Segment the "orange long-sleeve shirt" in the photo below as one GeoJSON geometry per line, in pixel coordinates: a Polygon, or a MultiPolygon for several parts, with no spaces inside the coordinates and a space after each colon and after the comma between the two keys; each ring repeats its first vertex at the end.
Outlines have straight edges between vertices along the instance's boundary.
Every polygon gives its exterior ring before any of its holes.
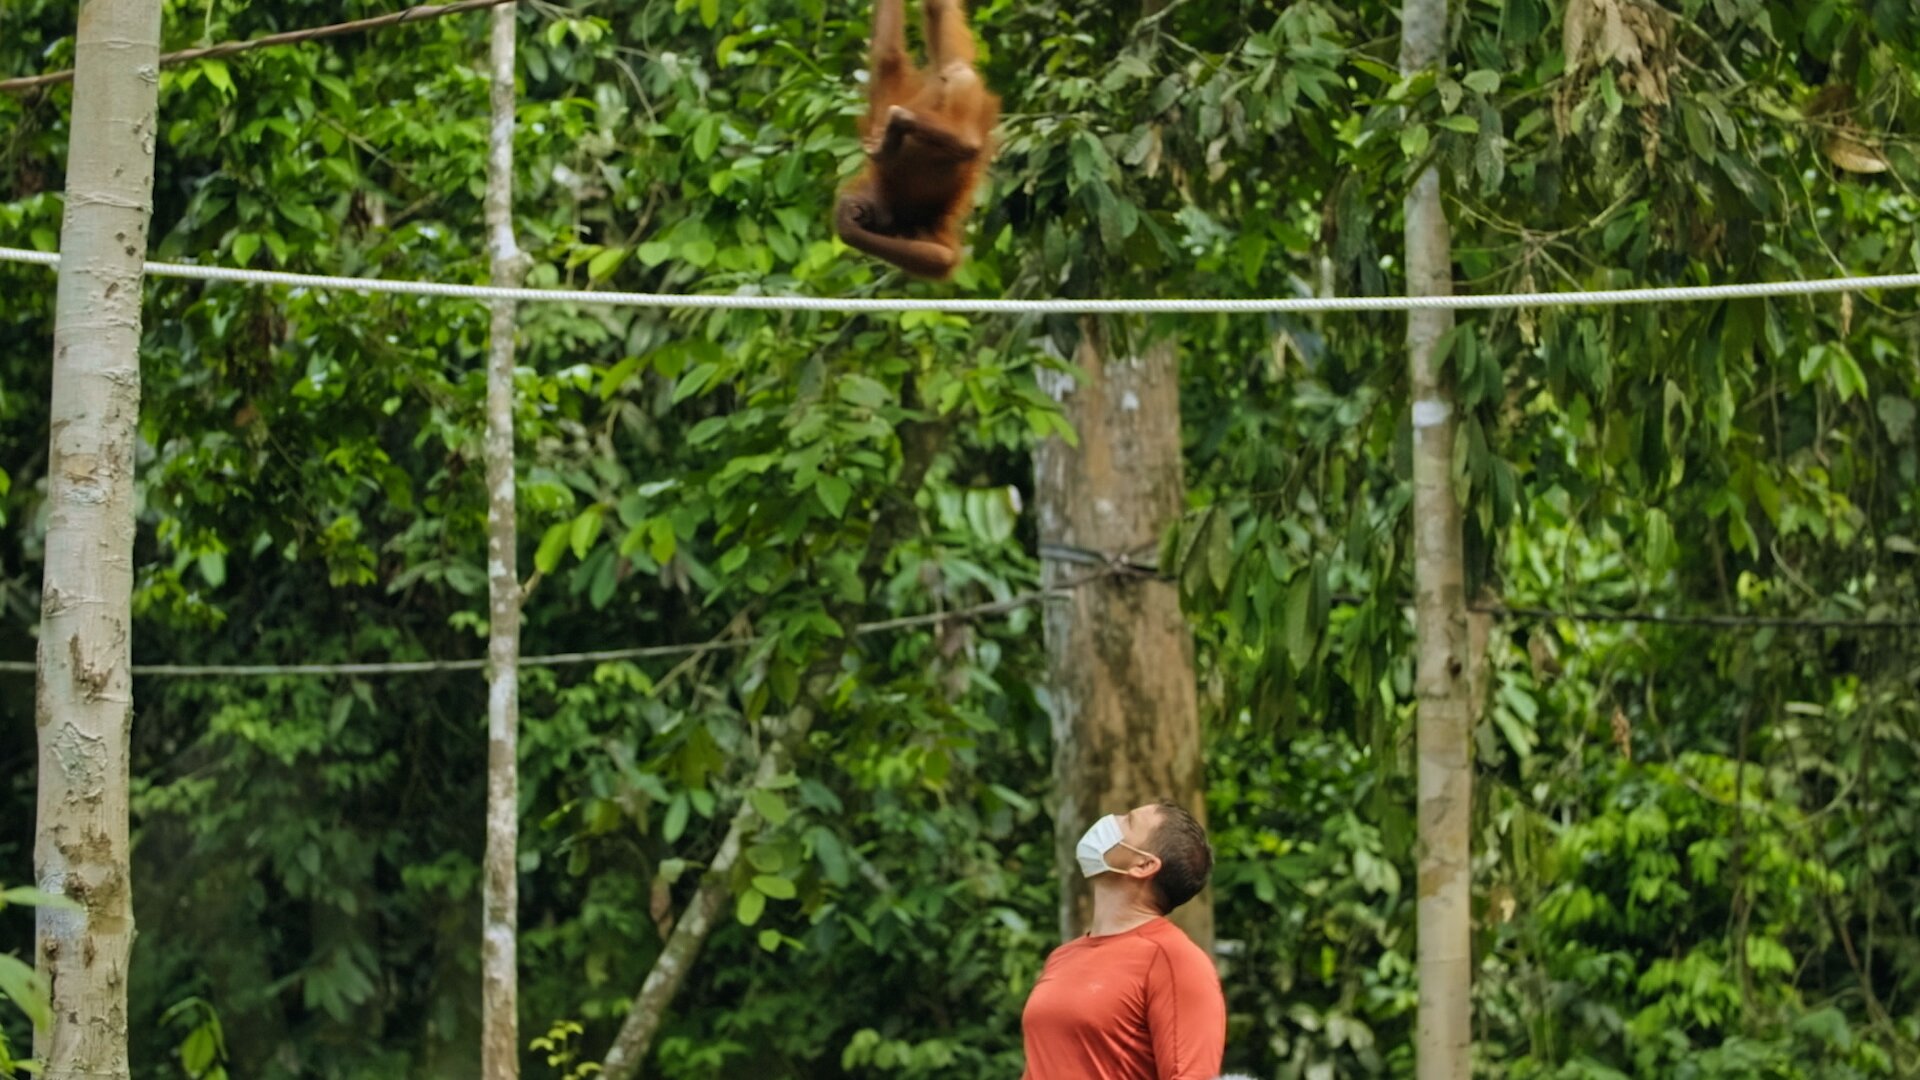
{"type": "Polygon", "coordinates": [[[1226,1011],[1218,975],[1209,957],[1172,923],[1162,917],[1120,934],[1081,937],[1052,951],[1022,1014],[1028,1080],[1212,1080],[1219,1075],[1224,1050],[1226,1011]]]}

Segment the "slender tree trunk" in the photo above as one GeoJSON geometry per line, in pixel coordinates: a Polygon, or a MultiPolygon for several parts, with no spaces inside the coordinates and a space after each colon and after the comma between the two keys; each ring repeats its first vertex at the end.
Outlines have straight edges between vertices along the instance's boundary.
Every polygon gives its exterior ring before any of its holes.
{"type": "MultiPolygon", "coordinates": [[[[1165,797],[1179,803],[1205,822],[1205,783],[1191,633],[1173,585],[1147,576],[1113,576],[1078,589],[1044,609],[1056,790],[1056,852],[1063,888],[1059,921],[1064,939],[1080,935],[1091,917],[1091,893],[1074,860],[1074,844],[1095,818],[1165,797]]],[[[1040,542],[1048,546],[1150,560],[1167,528],[1185,508],[1176,348],[1171,340],[1152,343],[1136,355],[1116,357],[1103,325],[1088,318],[1074,361],[1089,377],[1083,384],[1065,375],[1050,375],[1047,390],[1061,403],[1081,442],[1076,449],[1056,437],[1035,448],[1036,496],[1040,542]]],[[[1214,937],[1210,889],[1176,911],[1172,919],[1210,953],[1214,937]]],[[[1089,571],[1087,565],[1052,557],[1045,562],[1044,583],[1050,588],[1089,571]]]]}
{"type": "MultiPolygon", "coordinates": [[[[517,574],[515,442],[513,424],[516,305],[508,299],[492,303],[487,387],[485,455],[488,491],[489,663],[487,672],[489,737],[483,943],[482,1072],[484,1080],[514,1080],[518,1074],[517,979],[517,776],[518,672],[522,594],[517,574]]],[[[506,5],[491,12],[491,116],[485,213],[490,235],[492,285],[515,288],[521,282],[527,258],[517,248],[512,223],[516,8],[506,5]]]]}
{"type": "Polygon", "coordinates": [[[47,1080],[127,1078],[127,976],[134,931],[129,868],[128,755],[131,715],[131,617],[134,451],[140,392],[139,356],[143,264],[152,205],[160,16],[160,0],[83,0],[79,9],[61,267],[58,281],[50,419],[49,506],[37,679],[38,807],[35,861],[39,888],[79,902],[80,912],[38,910],[36,962],[50,984],[53,1023],[34,1040],[47,1080]]]}
{"type": "MultiPolygon", "coordinates": [[[[1472,661],[1466,602],[1461,513],[1453,480],[1453,455],[1457,426],[1455,393],[1439,344],[1454,322],[1451,310],[1411,311],[1408,322],[1413,434],[1413,544],[1417,643],[1418,859],[1418,963],[1417,1074],[1420,1080],[1462,1080],[1470,1074],[1471,1014],[1470,861],[1472,661]]],[[[1441,201],[1439,172],[1430,166],[1416,178],[1404,201],[1408,296],[1451,296],[1450,230],[1441,201]]],[[[1403,0],[1400,70],[1408,74],[1444,61],[1446,0],[1403,0]]]]}
{"type": "MultiPolygon", "coordinates": [[[[760,818],[750,799],[743,797],[719,848],[648,975],[603,1063],[602,1080],[631,1080],[638,1075],[665,1018],[666,1011],[688,975],[698,953],[733,893],[728,882],[748,835],[754,830],[760,818]]],[[[814,716],[810,708],[803,706],[790,714],[783,731],[775,733],[742,794],[767,786],[791,765],[792,749],[804,738],[814,716]]]]}

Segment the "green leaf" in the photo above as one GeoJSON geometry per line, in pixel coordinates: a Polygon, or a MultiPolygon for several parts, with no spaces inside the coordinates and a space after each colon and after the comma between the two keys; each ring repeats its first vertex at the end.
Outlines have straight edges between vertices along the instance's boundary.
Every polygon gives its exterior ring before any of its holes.
{"type": "Polygon", "coordinates": [[[34,969],[10,954],[0,954],[0,995],[12,999],[27,1016],[36,1029],[46,1029],[51,1019],[45,983],[34,969]]]}
{"type": "Polygon", "coordinates": [[[1840,400],[1844,403],[1856,396],[1865,397],[1869,391],[1865,374],[1852,354],[1843,344],[1830,347],[1828,372],[1840,400]]]}
{"type": "Polygon", "coordinates": [[[695,125],[690,140],[690,146],[696,158],[701,161],[709,160],[717,147],[719,140],[719,117],[710,114],[702,117],[695,125]]]}
{"type": "Polygon", "coordinates": [[[1310,660],[1316,643],[1311,620],[1314,575],[1307,569],[1295,575],[1288,592],[1284,620],[1284,633],[1290,661],[1295,671],[1303,671],[1310,660]]]}
{"type": "Polygon", "coordinates": [[[769,665],[767,680],[782,705],[790,705],[797,699],[800,683],[800,673],[796,664],[784,659],[779,659],[769,665]]]}
{"type": "Polygon", "coordinates": [[[0,906],[9,905],[30,906],[70,912],[81,912],[85,910],[83,906],[69,897],[45,892],[33,886],[17,886],[0,892],[0,906]]]}
{"type": "Polygon", "coordinates": [[[607,552],[602,552],[598,557],[600,562],[589,589],[588,600],[595,610],[603,610],[617,589],[619,582],[619,560],[607,552]]]}
{"type": "Polygon", "coordinates": [[[969,489],[964,496],[965,514],[969,527],[975,535],[991,544],[1001,544],[1010,539],[1018,520],[1011,504],[1010,488],[999,487],[987,489],[969,489]]]}
{"type": "Polygon", "coordinates": [[[689,820],[690,802],[685,792],[677,792],[670,803],[663,825],[663,838],[669,843],[676,843],[684,833],[689,820]]]}
{"type": "Polygon", "coordinates": [[[1876,411],[1887,433],[1889,440],[1896,444],[1904,444],[1909,441],[1916,417],[1916,405],[1907,398],[1890,394],[1881,396],[1877,402],[1876,411]]]}
{"type": "Polygon", "coordinates": [[[1500,83],[1500,77],[1497,72],[1485,69],[1480,69],[1467,74],[1462,81],[1469,90],[1484,95],[1491,95],[1498,90],[1500,83]]]}
{"type": "Polygon", "coordinates": [[[562,555],[566,549],[573,526],[572,522],[560,522],[548,527],[535,554],[535,566],[541,573],[550,574],[557,569],[562,555]]]}
{"type": "Polygon", "coordinates": [[[1231,580],[1233,557],[1231,526],[1225,511],[1216,511],[1210,515],[1207,530],[1206,564],[1209,578],[1216,590],[1224,592],[1231,580]]]}
{"type": "Polygon", "coordinates": [[[1437,126],[1452,131],[1468,134],[1477,134],[1480,130],[1480,124],[1475,116],[1464,114],[1459,114],[1442,118],[1436,121],[1437,126]]]}
{"type": "Polygon", "coordinates": [[[631,253],[631,249],[623,247],[603,249],[588,262],[588,273],[590,280],[601,281],[612,275],[631,253]]]}
{"type": "Polygon", "coordinates": [[[227,66],[223,61],[217,60],[202,61],[201,68],[206,79],[230,97],[236,95],[236,87],[232,80],[227,66]]]}
{"type": "Polygon", "coordinates": [[[202,577],[211,588],[217,589],[225,583],[226,567],[224,554],[217,551],[209,551],[201,554],[197,560],[197,567],[202,577]]]}
{"type": "Polygon", "coordinates": [[[755,844],[747,849],[746,856],[749,863],[757,870],[763,873],[774,874],[782,870],[785,864],[784,856],[779,848],[768,844],[755,844]]]}
{"type": "Polygon", "coordinates": [[[1372,60],[1360,55],[1354,55],[1349,61],[1353,67],[1376,78],[1381,82],[1390,85],[1397,83],[1400,77],[1399,72],[1391,66],[1372,60]]]}
{"type": "Polygon", "coordinates": [[[703,23],[709,30],[715,27],[719,20],[719,7],[718,0],[700,0],[700,16],[703,23]]]}
{"type": "Polygon", "coordinates": [[[1523,760],[1530,757],[1536,742],[1534,734],[1510,709],[1496,706],[1492,711],[1494,721],[1516,756],[1523,760]]]}
{"type": "Polygon", "coordinates": [[[215,1061],[215,1044],[212,1031],[207,1026],[200,1026],[190,1032],[180,1046],[181,1064],[191,1077],[203,1074],[215,1061]]]}
{"type": "Polygon", "coordinates": [[[1657,572],[1663,572],[1671,566],[1674,555],[1674,536],[1671,523],[1665,511],[1658,508],[1653,508],[1648,511],[1645,524],[1646,534],[1646,550],[1645,557],[1649,568],[1657,572]]]}
{"type": "Polygon", "coordinates": [[[835,476],[825,475],[820,477],[814,489],[816,495],[831,517],[837,519],[841,518],[852,495],[852,487],[845,481],[835,476]]]}
{"type": "Polygon", "coordinates": [[[1428,128],[1423,124],[1409,124],[1401,130],[1399,142],[1403,155],[1409,159],[1418,159],[1424,154],[1430,144],[1431,134],[1428,128]]]}
{"type": "Polygon", "coordinates": [[[748,890],[737,899],[736,916],[741,925],[752,926],[759,921],[765,910],[768,896],[757,890],[748,890]]]}
{"type": "Polygon", "coordinates": [[[753,887],[773,899],[791,900],[797,897],[797,889],[794,882],[786,878],[773,875],[762,874],[755,876],[752,880],[753,887]]]}
{"type": "Polygon", "coordinates": [[[255,233],[239,233],[234,237],[231,247],[235,265],[246,266],[251,263],[261,244],[261,237],[255,233]]]}
{"type": "Polygon", "coordinates": [[[767,929],[760,932],[757,939],[760,947],[767,952],[773,952],[777,950],[781,941],[781,935],[777,930],[767,929]]]}
{"type": "Polygon", "coordinates": [[[661,241],[650,241],[640,245],[635,253],[644,265],[650,268],[655,267],[666,261],[672,254],[673,248],[671,244],[661,241]]]}
{"type": "Polygon", "coordinates": [[[677,537],[670,520],[661,517],[652,519],[647,525],[648,553],[658,565],[664,566],[672,559],[677,549],[677,537]]]}
{"type": "Polygon", "coordinates": [[[1617,117],[1622,112],[1624,101],[1610,67],[1603,67],[1597,80],[1602,97],[1609,115],[1617,117]]]}
{"type": "Polygon", "coordinates": [[[573,520],[569,540],[571,548],[577,559],[584,559],[594,543],[600,537],[604,523],[604,506],[597,504],[588,507],[573,520]]]}
{"type": "Polygon", "coordinates": [[[1794,1020],[1792,1027],[1794,1031],[1807,1035],[1824,1044],[1844,1051],[1851,1049],[1854,1039],[1845,1014],[1833,1006],[1827,1006],[1804,1014],[1794,1020]]]}
{"type": "Polygon", "coordinates": [[[625,357],[602,374],[599,396],[603,402],[608,401],[624,387],[644,362],[644,357],[638,355],[625,357]]]}
{"type": "Polygon", "coordinates": [[[682,376],[675,388],[672,399],[674,404],[678,404],[687,398],[699,393],[718,372],[718,364],[713,362],[702,362],[682,376]]]}
{"type": "Polygon", "coordinates": [[[851,866],[843,845],[837,835],[823,826],[816,826],[806,832],[807,838],[815,857],[828,881],[837,886],[845,886],[851,881],[851,866]]]}
{"type": "Polygon", "coordinates": [[[777,828],[787,822],[791,815],[791,811],[783,797],[776,792],[764,789],[755,789],[749,793],[749,800],[754,809],[771,825],[777,828]]]}

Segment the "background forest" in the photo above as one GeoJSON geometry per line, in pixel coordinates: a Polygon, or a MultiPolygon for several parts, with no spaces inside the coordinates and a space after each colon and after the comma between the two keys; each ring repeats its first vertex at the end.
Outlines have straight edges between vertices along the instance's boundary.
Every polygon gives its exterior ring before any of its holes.
{"type": "MultiPolygon", "coordinates": [[[[1021,1003],[1058,933],[1040,611],[848,636],[842,626],[1011,598],[1037,585],[1032,449],[1065,429],[1048,385],[1079,331],[1039,318],[664,312],[541,303],[520,311],[521,567],[540,571],[523,631],[528,654],[764,636],[766,646],[523,673],[520,1024],[528,1040],[556,1025],[560,1051],[527,1053],[527,1077],[559,1076],[602,1053],[739,796],[760,715],[825,654],[851,676],[768,804],[751,890],[708,942],[654,1050],[658,1077],[1016,1077],[1021,1003]]],[[[1001,147],[957,284],[913,287],[830,239],[832,190],[855,168],[866,2],[527,0],[521,20],[516,225],[537,286],[826,295],[1265,296],[1402,292],[1399,209],[1409,170],[1440,163],[1463,293],[1788,279],[1920,270],[1920,12],[1905,0],[1459,0],[1445,74],[1398,77],[1396,4],[1242,0],[1126,8],[985,0],[974,9],[988,81],[1006,98],[1001,147]]],[[[1920,319],[1910,292],[1676,306],[1464,312],[1449,347],[1466,414],[1458,453],[1472,585],[1491,607],[1485,706],[1475,726],[1475,1070],[1490,1077],[1883,1077],[1920,1071],[1920,519],[1920,319]],[[1530,610],[1659,614],[1669,622],[1546,617],[1530,610]],[[1777,621],[1700,625],[1701,612],[1777,621]]],[[[1261,1077],[1410,1076],[1414,1000],[1407,364],[1400,316],[1176,318],[1115,331],[1176,342],[1188,507],[1161,553],[1194,625],[1217,870],[1213,898],[1232,1022],[1227,1064],[1261,1077]]],[[[348,678],[138,679],[134,698],[135,1076],[471,1077],[477,1068],[485,691],[477,673],[348,678]]],[[[478,657],[484,649],[483,308],[468,304],[152,280],[145,310],[134,655],[140,663],[274,663],[478,657]]],[[[484,281],[485,16],[465,15],[165,69],[151,257],[336,274],[484,281]]],[[[0,265],[0,660],[31,660],[38,618],[54,276],[42,268],[0,265]]],[[[0,246],[57,247],[69,89],[0,95],[0,246]]],[[[31,673],[0,671],[0,886],[31,881],[36,757],[31,673]]],[[[167,49],[391,11],[376,0],[166,0],[167,49]]],[[[71,67],[74,3],[3,0],[0,77],[71,67]]],[[[31,910],[0,909],[0,952],[31,955],[31,910]]],[[[0,1029],[24,1053],[28,1022],[9,1009],[0,1029]]]]}

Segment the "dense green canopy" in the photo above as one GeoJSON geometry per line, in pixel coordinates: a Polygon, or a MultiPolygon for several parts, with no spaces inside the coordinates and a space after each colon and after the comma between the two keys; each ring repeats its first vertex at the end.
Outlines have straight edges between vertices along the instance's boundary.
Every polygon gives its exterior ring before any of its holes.
{"type": "MultiPolygon", "coordinates": [[[[1033,319],[654,311],[546,304],[522,308],[519,430],[528,654],[753,638],[735,649],[525,672],[522,694],[522,1028],[587,1061],[601,1054],[738,798],[761,732],[823,655],[843,674],[738,873],[736,917],[712,938],[657,1047],[657,1076],[1014,1077],[1020,1008],[1054,936],[1048,738],[1037,609],[854,636],[851,624],[1011,598],[1036,582],[1029,449],[1064,426],[1035,378],[1075,329],[1033,319]]],[[[523,4],[516,224],[537,286],[859,295],[1243,296],[1399,291],[1399,201],[1411,168],[1442,164],[1461,292],[1790,279],[1920,269],[1920,15],[1909,0],[1471,0],[1456,4],[1448,69],[1399,78],[1394,5],[1240,0],[1136,10],[990,0],[975,9],[988,81],[1006,98],[1001,151],[956,285],[914,286],[831,241],[831,193],[855,168],[865,6],[729,0],[523,4]]],[[[1877,1077],[1920,1070],[1920,716],[1915,631],[1499,618],[1476,745],[1476,1069],[1503,1077],[1877,1077]]],[[[1413,1002],[1405,362],[1398,316],[1166,319],[1180,345],[1190,511],[1163,548],[1199,638],[1233,1066],[1262,1076],[1410,1075],[1413,1002]]],[[[1489,603],[1568,610],[1914,619],[1920,322],[1911,293],[1462,316],[1451,354],[1468,414],[1460,442],[1472,577],[1489,603]]],[[[137,1076],[354,1077],[472,1076],[477,1054],[483,682],[467,673],[136,681],[134,1055],[137,1076]]],[[[153,281],[146,304],[135,660],[276,663],[478,657],[486,619],[481,448],[485,311],[464,303],[153,281]]],[[[162,76],[154,257],[330,273],[483,282],[484,17],[470,15],[169,68],[162,76]]],[[[54,276],[0,265],[0,660],[34,654],[54,276]]],[[[0,244],[56,248],[70,88],[0,97],[0,244]]],[[[30,880],[34,775],[31,676],[0,673],[0,884],[30,880]]],[[[166,1],[169,49],[389,11],[373,0],[166,1]]],[[[12,0],[0,20],[0,76],[71,66],[74,4],[12,0]]],[[[30,912],[0,910],[0,950],[30,956],[30,912]]],[[[28,1024],[8,1006],[0,1031],[24,1055],[28,1024]]],[[[567,1075],[538,1051],[527,1076],[567,1075]]]]}

